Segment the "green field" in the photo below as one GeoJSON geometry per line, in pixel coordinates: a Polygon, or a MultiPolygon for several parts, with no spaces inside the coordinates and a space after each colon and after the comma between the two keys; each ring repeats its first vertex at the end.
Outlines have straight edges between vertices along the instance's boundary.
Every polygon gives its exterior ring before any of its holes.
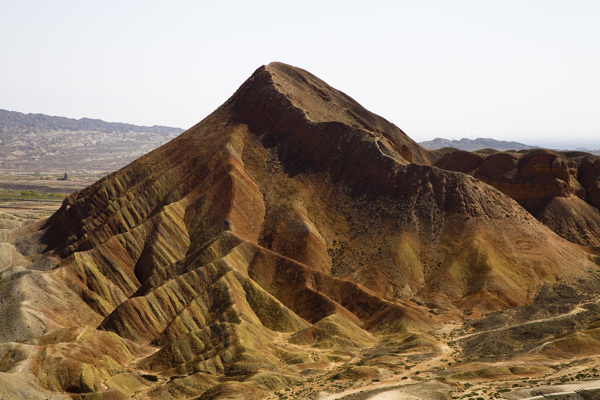
{"type": "Polygon", "coordinates": [[[87,175],[77,176],[70,176],[66,181],[63,174],[51,175],[35,175],[0,175],[0,212],[4,212],[24,218],[44,218],[49,216],[59,208],[65,198],[72,193],[87,186],[96,181],[100,177],[87,175]]]}

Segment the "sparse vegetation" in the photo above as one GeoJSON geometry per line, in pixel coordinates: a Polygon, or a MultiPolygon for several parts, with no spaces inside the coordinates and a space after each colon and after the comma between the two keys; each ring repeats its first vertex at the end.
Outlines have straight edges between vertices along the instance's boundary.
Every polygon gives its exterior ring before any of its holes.
{"type": "Polygon", "coordinates": [[[92,183],[98,177],[92,176],[73,176],[67,181],[57,180],[55,174],[52,178],[39,174],[32,175],[0,175],[0,211],[6,211],[25,218],[39,218],[48,216],[59,208],[64,198],[74,191],[82,188],[92,183]]]}

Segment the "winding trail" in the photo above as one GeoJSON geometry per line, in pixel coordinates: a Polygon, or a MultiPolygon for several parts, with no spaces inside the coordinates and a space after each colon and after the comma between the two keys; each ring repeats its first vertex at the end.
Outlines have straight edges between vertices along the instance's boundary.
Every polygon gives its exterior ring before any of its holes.
{"type": "Polygon", "coordinates": [[[566,313],[551,317],[532,320],[526,322],[509,325],[489,330],[475,332],[458,336],[453,338],[453,340],[461,340],[487,333],[499,332],[523,326],[565,319],[582,312],[587,311],[583,306],[591,304],[598,304],[600,301],[600,299],[596,298],[595,297],[594,301],[587,302],[576,306],[573,309],[566,313]]]}

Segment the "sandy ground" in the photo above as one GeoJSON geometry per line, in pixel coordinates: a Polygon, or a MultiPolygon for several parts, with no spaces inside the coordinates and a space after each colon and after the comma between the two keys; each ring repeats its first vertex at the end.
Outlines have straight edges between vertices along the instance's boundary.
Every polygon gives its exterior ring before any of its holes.
{"type": "MultiPolygon", "coordinates": [[[[333,394],[322,392],[317,399],[320,400],[336,400],[340,399],[353,400],[383,400],[402,399],[431,400],[436,398],[426,387],[433,385],[438,385],[443,386],[446,392],[448,388],[445,385],[432,381],[421,382],[410,379],[400,380],[402,376],[397,376],[390,380],[369,384],[360,387],[333,394]],[[423,390],[415,389],[418,387],[423,387],[423,390]]],[[[447,365],[447,360],[452,357],[453,349],[444,344],[440,346],[441,354],[417,364],[413,369],[416,371],[429,371],[433,370],[437,367],[441,367],[447,365]]]]}
{"type": "Polygon", "coordinates": [[[437,381],[413,382],[407,382],[402,385],[395,384],[395,385],[384,384],[377,389],[369,390],[364,387],[358,389],[332,395],[322,393],[316,400],[332,400],[336,399],[351,400],[439,400],[446,399],[449,387],[446,385],[437,381]]]}
{"type": "Polygon", "coordinates": [[[403,399],[407,400],[411,399],[416,400],[422,400],[422,397],[417,397],[400,389],[395,389],[375,394],[371,394],[363,392],[358,395],[355,393],[349,393],[347,392],[334,396],[318,397],[319,400],[342,399],[353,394],[357,396],[351,396],[351,400],[357,400],[361,399],[370,400],[399,400],[403,399]]]}
{"type": "Polygon", "coordinates": [[[506,398],[510,400],[524,400],[544,397],[540,394],[563,394],[572,393],[577,390],[586,389],[600,389],[600,380],[590,380],[576,383],[551,386],[544,386],[533,388],[529,388],[520,390],[516,390],[507,394],[506,398]]]}
{"type": "Polygon", "coordinates": [[[387,392],[381,393],[369,398],[371,400],[388,400],[411,399],[420,399],[420,397],[415,397],[414,395],[408,394],[404,392],[401,390],[393,390],[387,392]]]}

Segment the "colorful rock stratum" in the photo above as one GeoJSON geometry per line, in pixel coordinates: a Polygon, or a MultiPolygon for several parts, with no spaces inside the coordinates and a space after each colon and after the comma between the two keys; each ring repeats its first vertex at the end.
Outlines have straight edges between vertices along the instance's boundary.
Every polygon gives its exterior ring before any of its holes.
{"type": "MultiPolygon", "coordinates": [[[[304,70],[277,62],[259,68],[224,105],[184,134],[67,199],[50,219],[29,225],[6,216],[0,223],[0,382],[0,398],[127,399],[200,399],[335,398],[362,390],[405,390],[415,398],[446,398],[494,380],[495,389],[528,379],[552,380],[571,367],[590,375],[600,353],[599,273],[600,218],[599,159],[591,156],[570,157],[543,150],[522,154],[477,155],[460,151],[441,158],[416,144],[403,131],[304,70]],[[570,364],[587,356],[588,364],[570,364]]],[[[502,391],[486,390],[485,397],[498,397],[502,391]]]]}

